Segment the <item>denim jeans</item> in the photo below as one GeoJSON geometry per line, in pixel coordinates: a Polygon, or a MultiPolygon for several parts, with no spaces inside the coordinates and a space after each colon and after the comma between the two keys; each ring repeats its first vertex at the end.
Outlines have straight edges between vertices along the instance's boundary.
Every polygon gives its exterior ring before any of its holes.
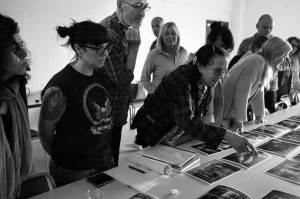
{"type": "Polygon", "coordinates": [[[87,170],[72,170],[66,169],[55,164],[53,160],[51,159],[50,158],[49,167],[49,172],[50,174],[53,178],[55,182],[57,187],[63,186],[63,185],[74,182],[78,180],[82,179],[97,173],[100,172],[95,169],[87,170]]]}

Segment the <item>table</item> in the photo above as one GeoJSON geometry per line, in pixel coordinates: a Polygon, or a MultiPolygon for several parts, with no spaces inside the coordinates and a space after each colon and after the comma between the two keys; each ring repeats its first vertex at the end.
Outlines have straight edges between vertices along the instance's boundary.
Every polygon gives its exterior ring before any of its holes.
{"type": "MultiPolygon", "coordinates": [[[[172,173],[171,177],[166,180],[159,185],[151,189],[147,192],[162,199],[180,198],[185,199],[192,199],[200,196],[217,185],[226,185],[242,191],[254,199],[260,198],[268,193],[272,190],[275,189],[290,193],[295,195],[300,196],[300,185],[265,174],[264,172],[278,164],[286,158],[275,155],[271,155],[273,157],[248,170],[242,170],[212,185],[207,184],[191,177],[183,173],[180,174],[172,173]],[[180,193],[175,197],[171,195],[171,190],[176,188],[180,193]]],[[[86,193],[87,189],[94,189],[95,187],[87,182],[85,178],[81,180],[39,195],[32,198],[35,199],[66,199],[70,198],[75,199],[80,199],[87,198],[86,193]]],[[[266,124],[273,124],[292,116],[300,113],[300,104],[272,114],[267,117],[267,122],[262,124],[256,124],[252,122],[245,124],[245,131],[253,129],[266,124]]],[[[104,186],[105,198],[116,199],[128,198],[138,192],[118,182],[114,182],[104,186]]],[[[202,163],[215,159],[219,159],[233,152],[229,150],[218,154],[207,156],[199,154],[201,162],[202,163]]],[[[125,159],[121,159],[120,164],[125,161],[125,159]]]]}

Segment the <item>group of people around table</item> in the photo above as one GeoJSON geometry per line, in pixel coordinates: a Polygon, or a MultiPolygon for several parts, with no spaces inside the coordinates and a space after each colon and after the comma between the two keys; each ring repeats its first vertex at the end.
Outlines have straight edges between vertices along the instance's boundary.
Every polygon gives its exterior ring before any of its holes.
{"type": "MultiPolygon", "coordinates": [[[[147,56],[140,80],[148,92],[143,106],[138,110],[131,127],[138,130],[135,143],[143,147],[156,145],[166,135],[176,129],[182,130],[187,134],[206,143],[208,148],[216,149],[221,141],[225,140],[239,153],[249,152],[257,155],[256,150],[246,138],[236,133],[247,120],[247,108],[251,105],[257,123],[264,122],[265,111],[264,94],[278,69],[284,67],[289,71],[284,77],[294,83],[293,90],[298,95],[299,73],[299,39],[294,37],[287,42],[278,37],[269,36],[272,25],[266,25],[266,19],[271,19],[269,15],[264,15],[257,24],[258,32],[254,38],[241,43],[243,48],[249,48],[228,71],[229,53],[234,49],[234,40],[230,30],[219,22],[213,22],[205,45],[196,52],[189,55],[186,49],[180,45],[180,34],[175,22],[165,22],[159,16],[152,21],[153,31],[157,38],[147,56]],[[290,54],[292,65],[287,67],[285,63],[290,54]],[[269,29],[268,34],[260,34],[261,29],[269,29]]],[[[141,40],[139,29],[146,12],[150,8],[146,0],[117,0],[117,11],[98,23],[90,21],[74,22],[68,26],[58,26],[56,30],[59,37],[66,39],[64,45],[71,48],[76,56],[60,71],[53,76],[42,91],[42,103],[38,127],[39,138],[44,149],[50,156],[49,171],[58,187],[112,168],[118,165],[122,127],[126,124],[130,93],[130,85],[134,77],[133,73],[141,40]]],[[[0,15],[0,152],[0,198],[17,198],[22,191],[22,182],[36,170],[33,161],[25,86],[30,76],[26,73],[30,65],[29,53],[20,36],[18,24],[8,16],[0,15]]]]}

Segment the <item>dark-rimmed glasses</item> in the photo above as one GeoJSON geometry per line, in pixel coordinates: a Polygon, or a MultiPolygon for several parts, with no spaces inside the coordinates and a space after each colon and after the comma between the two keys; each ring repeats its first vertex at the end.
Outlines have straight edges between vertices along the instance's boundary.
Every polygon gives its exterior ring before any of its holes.
{"type": "Polygon", "coordinates": [[[210,68],[214,73],[215,76],[218,77],[221,75],[224,76],[224,75],[228,75],[228,69],[223,70],[220,68],[214,68],[210,67],[210,68]]]}
{"type": "Polygon", "coordinates": [[[145,10],[146,11],[148,11],[152,8],[148,5],[150,4],[146,4],[140,3],[133,5],[135,4],[131,4],[125,1],[121,1],[131,6],[140,11],[145,10]]]}
{"type": "Polygon", "coordinates": [[[87,45],[80,45],[83,47],[89,48],[97,51],[95,52],[99,55],[103,55],[105,51],[108,53],[110,52],[113,46],[114,45],[108,44],[104,47],[95,47],[87,45]]]}

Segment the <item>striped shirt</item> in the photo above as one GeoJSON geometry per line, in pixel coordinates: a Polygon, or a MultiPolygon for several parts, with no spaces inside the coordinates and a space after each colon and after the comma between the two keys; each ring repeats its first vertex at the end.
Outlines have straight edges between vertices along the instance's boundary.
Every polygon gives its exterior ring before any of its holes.
{"type": "Polygon", "coordinates": [[[256,33],[254,36],[244,39],[241,43],[238,50],[237,55],[243,56],[241,55],[243,55],[250,50],[250,46],[253,41],[256,37],[256,33]]]}

